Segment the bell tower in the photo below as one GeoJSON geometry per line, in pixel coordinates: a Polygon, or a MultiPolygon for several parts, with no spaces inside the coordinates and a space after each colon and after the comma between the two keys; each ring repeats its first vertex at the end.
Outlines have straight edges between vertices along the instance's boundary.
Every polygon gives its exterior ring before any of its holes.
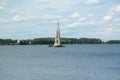
{"type": "Polygon", "coordinates": [[[57,47],[61,46],[60,35],[60,33],[59,22],[57,22],[57,27],[56,31],[55,40],[54,46],[57,47]]]}

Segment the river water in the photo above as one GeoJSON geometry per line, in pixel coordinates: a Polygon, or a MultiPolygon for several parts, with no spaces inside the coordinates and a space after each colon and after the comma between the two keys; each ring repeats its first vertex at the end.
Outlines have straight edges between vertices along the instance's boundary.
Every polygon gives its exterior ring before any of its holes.
{"type": "Polygon", "coordinates": [[[50,48],[46,45],[20,45],[0,46],[0,80],[120,80],[120,45],[114,44],[93,44],[95,45],[85,44],[87,45],[81,44],[78,45],[76,44],[72,45],[64,45],[67,47],[57,48],[52,47],[50,48]]]}

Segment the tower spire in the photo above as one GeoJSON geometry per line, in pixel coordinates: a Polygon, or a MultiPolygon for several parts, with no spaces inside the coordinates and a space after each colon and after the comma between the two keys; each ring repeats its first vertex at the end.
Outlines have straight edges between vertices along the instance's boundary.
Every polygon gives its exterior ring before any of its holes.
{"type": "Polygon", "coordinates": [[[57,25],[59,28],[59,21],[57,21],[57,25]]]}
{"type": "Polygon", "coordinates": [[[57,29],[59,29],[59,21],[57,21],[57,29]]]}

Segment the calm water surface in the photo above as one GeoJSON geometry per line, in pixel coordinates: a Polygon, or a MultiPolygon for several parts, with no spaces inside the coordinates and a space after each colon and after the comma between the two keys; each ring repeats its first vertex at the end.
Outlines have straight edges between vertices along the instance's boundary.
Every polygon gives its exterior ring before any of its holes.
{"type": "Polygon", "coordinates": [[[109,45],[101,44],[99,45],[66,45],[66,47],[60,48],[50,48],[46,45],[36,45],[12,46],[0,46],[0,80],[120,80],[120,45],[109,45]]]}

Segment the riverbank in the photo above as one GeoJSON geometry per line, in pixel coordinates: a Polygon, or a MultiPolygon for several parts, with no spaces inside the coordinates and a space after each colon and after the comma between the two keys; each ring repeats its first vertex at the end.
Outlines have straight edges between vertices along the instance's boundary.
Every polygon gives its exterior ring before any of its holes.
{"type": "MultiPolygon", "coordinates": [[[[0,45],[40,45],[45,44],[49,45],[50,44],[54,44],[54,38],[35,38],[33,39],[20,40],[6,39],[0,39],[0,45]]],[[[103,40],[95,38],[78,38],[80,39],[74,38],[61,38],[61,43],[64,44],[120,44],[120,40],[110,40],[106,41],[108,40],[103,40]]]]}

